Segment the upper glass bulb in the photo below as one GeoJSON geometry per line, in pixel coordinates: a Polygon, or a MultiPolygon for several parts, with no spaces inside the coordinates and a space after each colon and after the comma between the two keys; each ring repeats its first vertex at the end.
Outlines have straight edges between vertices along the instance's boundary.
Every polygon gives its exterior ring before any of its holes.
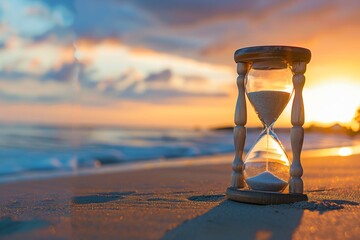
{"type": "Polygon", "coordinates": [[[275,60],[271,61],[266,61],[254,62],[246,76],[245,83],[246,93],[258,116],[266,128],[269,127],[275,122],[286,106],[291,96],[293,89],[292,78],[293,74],[287,62],[280,60],[275,60]]]}

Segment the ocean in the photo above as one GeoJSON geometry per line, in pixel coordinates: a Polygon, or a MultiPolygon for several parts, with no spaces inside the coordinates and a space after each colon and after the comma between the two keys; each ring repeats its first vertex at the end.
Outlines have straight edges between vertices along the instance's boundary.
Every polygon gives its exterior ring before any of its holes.
{"type": "MultiPolygon", "coordinates": [[[[1,125],[0,130],[0,181],[9,176],[21,176],[28,173],[66,171],[72,171],[82,169],[100,168],[105,165],[116,164],[123,164],[142,161],[157,160],[169,161],[178,158],[220,154],[234,152],[232,130],[202,130],[180,129],[141,129],[117,127],[67,127],[32,125],[1,125]]],[[[305,134],[303,150],[360,145],[360,136],[352,137],[345,134],[325,133],[317,133],[311,132],[305,134]]],[[[291,150],[289,129],[283,129],[277,132],[275,127],[275,132],[283,143],[285,150],[291,150]]],[[[257,138],[261,130],[248,128],[245,150],[248,151],[257,138]]]]}

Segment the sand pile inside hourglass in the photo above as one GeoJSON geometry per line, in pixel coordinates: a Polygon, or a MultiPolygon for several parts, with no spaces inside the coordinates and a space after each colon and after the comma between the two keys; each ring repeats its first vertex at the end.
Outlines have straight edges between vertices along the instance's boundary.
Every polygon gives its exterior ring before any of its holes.
{"type": "MultiPolygon", "coordinates": [[[[247,94],[250,101],[254,107],[260,119],[266,126],[270,126],[278,117],[282,112],[286,106],[290,98],[291,93],[280,91],[259,91],[255,92],[251,92],[247,94]]],[[[287,185],[289,183],[276,176],[268,170],[268,158],[266,161],[266,171],[254,176],[247,178],[246,181],[250,188],[255,190],[272,191],[282,191],[287,185]]]]}
{"type": "Polygon", "coordinates": [[[286,106],[290,98],[291,94],[287,92],[281,91],[258,91],[254,92],[246,93],[255,110],[259,118],[266,126],[270,126],[274,122],[275,122],[278,117],[282,112],[286,106]]]}
{"type": "Polygon", "coordinates": [[[288,183],[285,181],[279,178],[270,172],[269,171],[265,171],[255,176],[248,178],[246,181],[250,188],[255,190],[272,191],[277,192],[281,191],[286,187],[288,183]]]}

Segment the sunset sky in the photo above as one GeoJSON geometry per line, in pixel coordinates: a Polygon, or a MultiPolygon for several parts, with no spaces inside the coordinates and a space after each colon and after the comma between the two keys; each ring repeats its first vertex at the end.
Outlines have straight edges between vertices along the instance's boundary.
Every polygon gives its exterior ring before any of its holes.
{"type": "MultiPolygon", "coordinates": [[[[1,0],[0,8],[0,121],[22,123],[109,125],[140,127],[210,127],[232,124],[237,93],[236,84],[236,66],[233,59],[233,52],[239,48],[258,45],[291,45],[309,48],[312,52],[312,59],[307,69],[304,93],[307,125],[313,122],[328,124],[336,122],[349,123],[360,103],[360,1],[299,0],[291,1],[269,0],[250,1],[228,0],[221,1],[209,0],[175,0],[171,1],[123,0],[65,0],[61,1],[27,0],[1,0]]],[[[277,126],[289,126],[290,103],[278,122],[277,126]]],[[[249,105],[248,126],[259,126],[260,122],[249,105]]]]}

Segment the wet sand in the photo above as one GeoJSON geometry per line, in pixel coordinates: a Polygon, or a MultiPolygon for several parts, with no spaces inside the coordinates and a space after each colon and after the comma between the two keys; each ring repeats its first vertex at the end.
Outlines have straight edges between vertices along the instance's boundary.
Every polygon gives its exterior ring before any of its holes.
{"type": "Polygon", "coordinates": [[[344,157],[337,156],[329,157],[313,157],[307,156],[303,159],[305,192],[309,197],[309,201],[292,204],[262,206],[238,203],[226,200],[224,194],[230,180],[232,154],[211,157],[212,165],[192,165],[190,160],[183,166],[136,170],[42,180],[25,181],[0,185],[0,239],[185,239],[357,239],[360,233],[360,155],[344,157]]]}

